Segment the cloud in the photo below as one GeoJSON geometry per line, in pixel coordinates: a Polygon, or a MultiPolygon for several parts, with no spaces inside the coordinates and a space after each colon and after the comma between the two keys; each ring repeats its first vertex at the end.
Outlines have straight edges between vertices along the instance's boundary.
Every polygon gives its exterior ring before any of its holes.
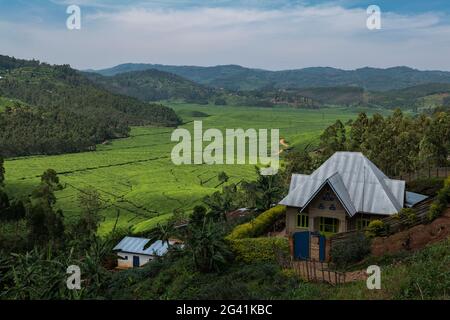
{"type": "MultiPolygon", "coordinates": [[[[387,67],[397,65],[408,65],[424,69],[450,69],[450,44],[447,40],[450,34],[450,26],[445,22],[448,17],[437,13],[406,15],[385,12],[382,16],[382,30],[370,31],[366,28],[366,11],[359,8],[348,9],[335,4],[325,4],[312,6],[304,5],[276,8],[224,7],[160,8],[141,7],[137,5],[106,10],[101,9],[82,11],[82,31],[67,31],[63,22],[59,28],[20,22],[0,22],[0,36],[3,53],[29,58],[33,57],[53,63],[69,63],[78,68],[105,67],[126,62],[140,62],[194,65],[240,64],[246,66],[273,69],[287,69],[314,66],[331,66],[349,69],[366,66],[387,67]],[[14,30],[13,37],[8,30],[14,30]]],[[[99,2],[83,0],[94,7],[99,2]]]]}

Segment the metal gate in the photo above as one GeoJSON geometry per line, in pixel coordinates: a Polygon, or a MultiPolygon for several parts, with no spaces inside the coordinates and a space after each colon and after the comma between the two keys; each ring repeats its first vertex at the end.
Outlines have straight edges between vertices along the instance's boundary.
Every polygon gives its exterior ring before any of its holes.
{"type": "Polygon", "coordinates": [[[297,259],[304,260],[308,260],[310,255],[309,253],[310,249],[310,243],[309,245],[310,237],[310,233],[309,231],[305,231],[303,232],[298,232],[294,234],[294,257],[297,259]]]}
{"type": "Polygon", "coordinates": [[[298,232],[293,234],[294,242],[294,258],[300,260],[317,260],[322,262],[326,260],[326,237],[315,232],[303,231],[305,232],[298,232]],[[314,239],[312,244],[311,239],[314,239]]]}

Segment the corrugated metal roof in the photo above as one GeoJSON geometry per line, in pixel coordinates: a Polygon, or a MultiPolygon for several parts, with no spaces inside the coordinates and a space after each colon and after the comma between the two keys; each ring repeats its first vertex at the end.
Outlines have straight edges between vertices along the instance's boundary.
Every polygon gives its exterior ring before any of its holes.
{"type": "Polygon", "coordinates": [[[361,212],[379,214],[392,214],[398,212],[403,206],[404,202],[405,182],[398,180],[391,180],[369,160],[361,152],[337,152],[309,176],[301,175],[296,175],[294,180],[291,184],[289,194],[279,203],[285,205],[299,207],[304,207],[321,188],[328,181],[346,209],[350,216],[357,212],[361,212]]]}
{"type": "Polygon", "coordinates": [[[164,242],[160,240],[157,240],[146,249],[144,250],[145,245],[150,241],[150,239],[133,237],[129,237],[127,236],[120,241],[114,248],[113,250],[119,250],[125,252],[140,254],[161,256],[165,254],[168,250],[168,246],[167,242],[164,242]]]}
{"type": "Polygon", "coordinates": [[[423,201],[428,198],[428,196],[412,192],[406,191],[405,200],[405,206],[408,207],[412,207],[417,204],[423,201]]]}

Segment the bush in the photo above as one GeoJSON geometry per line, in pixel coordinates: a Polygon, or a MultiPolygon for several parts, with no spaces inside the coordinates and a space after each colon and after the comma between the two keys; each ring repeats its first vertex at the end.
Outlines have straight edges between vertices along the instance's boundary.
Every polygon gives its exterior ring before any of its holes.
{"type": "Polygon", "coordinates": [[[402,208],[398,214],[398,217],[402,220],[402,224],[408,226],[410,226],[417,222],[417,214],[415,210],[411,208],[402,208]]]}
{"type": "Polygon", "coordinates": [[[384,234],[386,230],[386,227],[384,222],[380,220],[374,220],[372,221],[371,221],[366,229],[365,235],[369,238],[380,236],[384,234]]]}
{"type": "Polygon", "coordinates": [[[262,213],[250,222],[235,227],[231,233],[227,237],[228,240],[232,240],[248,238],[252,238],[260,236],[269,231],[275,222],[283,216],[286,212],[286,207],[284,206],[278,205],[262,213]]]}
{"type": "Polygon", "coordinates": [[[350,264],[358,262],[365,258],[371,251],[371,243],[369,239],[365,237],[363,233],[358,233],[341,242],[337,243],[331,247],[330,255],[331,257],[331,261],[335,264],[337,268],[344,268],[350,265],[350,264]]]}
{"type": "Polygon", "coordinates": [[[230,241],[230,245],[233,252],[235,254],[236,260],[247,263],[262,262],[274,262],[278,253],[289,255],[289,242],[287,238],[281,237],[264,237],[260,238],[252,238],[233,240],[230,241]]]}
{"type": "Polygon", "coordinates": [[[431,206],[429,211],[427,217],[430,222],[437,218],[438,217],[444,212],[448,205],[450,200],[450,177],[445,180],[444,187],[439,191],[437,196],[436,199],[431,206]]]}

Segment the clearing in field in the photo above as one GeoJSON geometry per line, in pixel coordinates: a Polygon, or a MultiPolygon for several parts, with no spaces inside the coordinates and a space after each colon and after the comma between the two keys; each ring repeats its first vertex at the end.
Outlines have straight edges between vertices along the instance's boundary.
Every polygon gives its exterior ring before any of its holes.
{"type": "MultiPolygon", "coordinates": [[[[221,189],[217,176],[219,172],[225,171],[230,178],[230,182],[237,182],[243,179],[252,179],[255,173],[253,165],[174,165],[171,161],[171,150],[176,143],[170,139],[173,128],[133,127],[129,138],[110,141],[97,146],[97,151],[91,152],[51,156],[36,156],[7,159],[5,163],[7,184],[9,191],[18,197],[28,195],[39,182],[39,174],[50,168],[57,171],[64,189],[57,192],[57,206],[63,209],[66,220],[70,221],[79,214],[77,196],[83,188],[94,187],[99,191],[106,208],[101,212],[104,217],[99,233],[104,234],[113,229],[118,214],[118,227],[133,227],[133,231],[142,231],[164,221],[177,209],[187,213],[206,195],[221,189]]],[[[204,128],[217,128],[224,132],[228,128],[280,129],[280,137],[291,146],[303,146],[309,143],[317,142],[321,131],[337,119],[344,121],[356,117],[356,113],[342,109],[305,110],[285,108],[226,107],[181,104],[170,104],[186,123],[181,127],[192,130],[194,120],[202,120],[204,128]]]]}

